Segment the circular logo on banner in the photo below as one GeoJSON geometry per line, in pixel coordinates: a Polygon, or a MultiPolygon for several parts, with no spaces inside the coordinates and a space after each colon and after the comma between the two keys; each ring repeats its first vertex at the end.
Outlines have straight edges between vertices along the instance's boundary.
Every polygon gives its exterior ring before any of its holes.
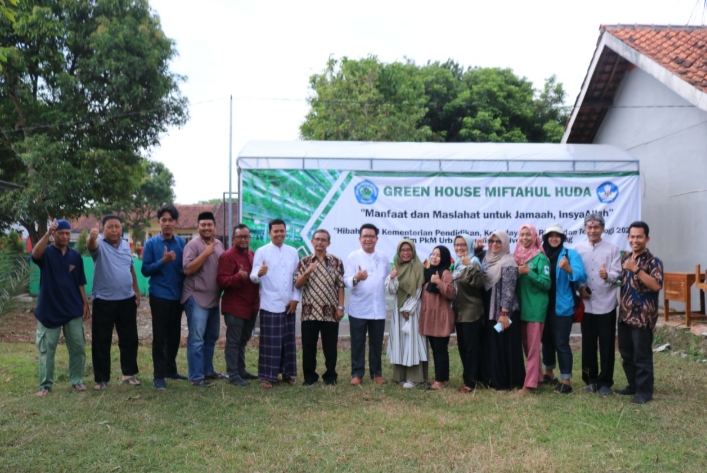
{"type": "Polygon", "coordinates": [[[378,195],[378,189],[376,185],[369,181],[365,180],[356,185],[354,188],[355,195],[358,202],[362,204],[372,204],[376,202],[378,195]]]}
{"type": "Polygon", "coordinates": [[[597,196],[600,202],[606,204],[611,203],[615,201],[619,194],[619,189],[616,185],[611,182],[607,181],[599,185],[596,190],[597,196]]]}

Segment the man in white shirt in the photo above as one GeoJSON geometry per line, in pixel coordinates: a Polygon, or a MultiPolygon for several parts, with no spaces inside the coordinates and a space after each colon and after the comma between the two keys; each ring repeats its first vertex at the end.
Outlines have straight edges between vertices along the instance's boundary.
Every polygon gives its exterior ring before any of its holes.
{"type": "Polygon", "coordinates": [[[369,374],[376,383],[383,384],[387,382],[382,376],[382,348],[386,317],[385,280],[390,272],[390,263],[386,255],[375,249],[378,238],[378,228],[372,224],[363,224],[359,231],[359,240],[362,248],[348,255],[345,267],[344,283],[350,290],[350,296],[346,310],[349,316],[351,343],[351,359],[352,371],[350,385],[355,386],[360,384],[365,371],[365,343],[367,332],[369,339],[369,374]]]}
{"type": "Polygon", "coordinates": [[[297,249],[284,244],[286,233],[286,223],[280,219],[274,219],[267,224],[271,242],[255,251],[250,279],[254,283],[260,285],[260,313],[259,369],[260,386],[271,389],[278,380],[278,374],[282,372],[282,380],[294,386],[296,374],[295,313],[300,297],[300,291],[294,287],[294,280],[293,276],[299,262],[297,249]]]}
{"type": "Polygon", "coordinates": [[[597,212],[585,216],[585,231],[588,239],[576,245],[575,249],[581,256],[587,275],[587,283],[580,289],[585,305],[585,315],[581,324],[582,340],[582,378],[587,385],[584,391],[588,393],[598,392],[605,397],[612,394],[613,376],[615,357],[615,340],[616,336],[617,306],[616,282],[622,273],[619,247],[601,239],[605,224],[603,216],[597,212]],[[600,365],[597,358],[597,344],[600,356],[600,365]]]}

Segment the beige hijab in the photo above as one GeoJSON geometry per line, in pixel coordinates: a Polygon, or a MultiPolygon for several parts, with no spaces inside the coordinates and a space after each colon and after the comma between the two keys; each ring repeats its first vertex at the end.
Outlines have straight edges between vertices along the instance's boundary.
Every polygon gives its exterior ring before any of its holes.
{"type": "Polygon", "coordinates": [[[497,253],[492,253],[490,247],[486,254],[483,263],[485,264],[484,281],[484,286],[486,290],[491,289],[501,278],[502,268],[507,267],[517,267],[517,264],[510,252],[510,239],[507,233],[502,230],[495,230],[491,236],[495,236],[501,241],[502,245],[501,251],[497,253]]]}

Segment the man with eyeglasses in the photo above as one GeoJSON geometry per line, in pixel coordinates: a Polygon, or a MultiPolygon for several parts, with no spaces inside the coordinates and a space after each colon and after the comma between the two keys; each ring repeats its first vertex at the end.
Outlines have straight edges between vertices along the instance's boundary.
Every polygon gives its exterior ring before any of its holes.
{"type": "Polygon", "coordinates": [[[390,273],[390,265],[388,257],[383,253],[375,249],[378,238],[378,229],[374,224],[367,223],[360,226],[359,237],[361,248],[348,255],[345,267],[344,282],[350,290],[350,296],[346,311],[349,315],[351,343],[351,362],[352,368],[350,385],[355,386],[360,385],[365,371],[365,345],[367,332],[369,339],[369,373],[372,380],[378,384],[383,384],[387,382],[382,376],[382,348],[386,317],[385,280],[390,273]]]}
{"type": "Polygon", "coordinates": [[[616,283],[622,272],[619,248],[615,245],[602,239],[605,223],[603,216],[597,212],[585,216],[585,229],[587,240],[579,243],[575,248],[582,258],[587,276],[587,282],[581,289],[581,295],[584,300],[585,314],[581,323],[582,339],[582,379],[587,385],[584,390],[585,394],[598,392],[604,397],[610,396],[612,391],[615,356],[617,305],[616,283]],[[597,354],[597,346],[600,354],[598,361],[597,354]]]}
{"type": "Polygon", "coordinates": [[[318,380],[319,376],[316,371],[316,359],[317,343],[321,332],[322,346],[325,359],[326,372],[321,376],[326,385],[336,385],[337,381],[336,365],[339,322],[344,317],[344,269],[342,261],[335,256],[328,253],[327,249],[330,245],[330,235],[327,230],[319,229],[314,232],[311,242],[315,253],[302,258],[294,275],[295,287],[302,290],[302,308],[301,319],[303,382],[304,386],[313,386],[318,380]]]}
{"type": "Polygon", "coordinates": [[[246,370],[245,355],[247,345],[251,337],[259,308],[259,287],[250,280],[250,274],[253,264],[254,252],[249,248],[251,240],[250,230],[245,224],[235,225],[233,236],[234,246],[223,253],[219,259],[217,278],[218,285],[224,290],[221,301],[221,309],[227,329],[226,334],[225,357],[229,382],[235,386],[246,386],[250,384],[248,380],[258,378],[246,370]]]}

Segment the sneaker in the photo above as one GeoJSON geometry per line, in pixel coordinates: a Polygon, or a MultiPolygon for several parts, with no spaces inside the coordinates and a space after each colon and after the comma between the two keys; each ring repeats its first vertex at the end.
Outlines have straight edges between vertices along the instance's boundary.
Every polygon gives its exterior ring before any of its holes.
{"type": "Polygon", "coordinates": [[[598,390],[597,384],[589,384],[584,388],[583,392],[587,394],[596,393],[598,390]]]}
{"type": "Polygon", "coordinates": [[[408,381],[405,381],[402,386],[403,388],[407,389],[411,389],[416,387],[416,384],[408,381]]]}
{"type": "Polygon", "coordinates": [[[648,402],[650,400],[640,396],[637,395],[633,397],[630,402],[633,404],[644,404],[648,402]]]}
{"type": "Polygon", "coordinates": [[[155,389],[160,390],[165,390],[166,388],[166,383],[164,378],[155,378],[153,381],[153,385],[155,389]]]}
{"type": "Polygon", "coordinates": [[[249,372],[246,371],[240,374],[241,378],[245,380],[254,380],[259,378],[255,375],[249,372]]]}
{"type": "Polygon", "coordinates": [[[603,397],[607,397],[613,394],[612,389],[607,386],[603,386],[599,388],[599,394],[603,397]]]}
{"type": "Polygon", "coordinates": [[[635,389],[631,388],[627,386],[627,387],[624,388],[619,390],[614,390],[613,392],[620,395],[635,395],[636,393],[635,389]]]}
{"type": "Polygon", "coordinates": [[[246,386],[250,385],[250,382],[243,379],[239,376],[235,376],[229,380],[229,383],[235,386],[246,386]]]}

